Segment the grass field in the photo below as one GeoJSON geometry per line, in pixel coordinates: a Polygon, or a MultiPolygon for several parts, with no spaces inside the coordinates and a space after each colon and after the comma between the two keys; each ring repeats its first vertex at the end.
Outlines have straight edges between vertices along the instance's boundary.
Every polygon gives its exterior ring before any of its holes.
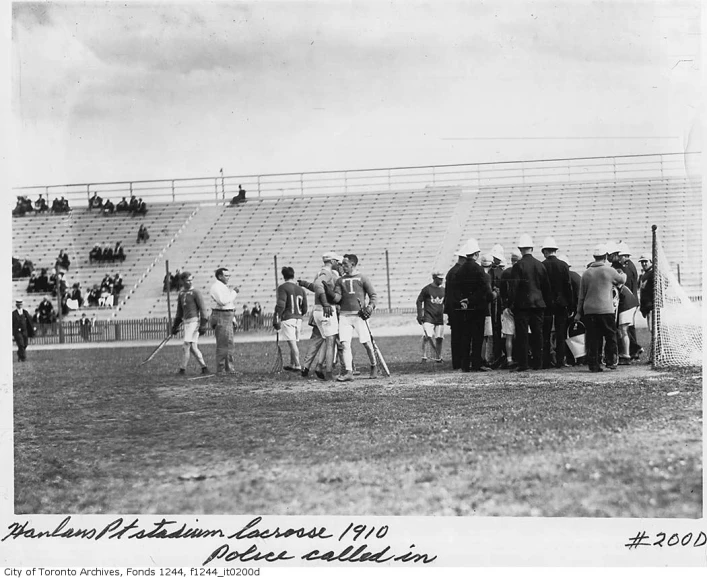
{"type": "MultiPolygon", "coordinates": [[[[243,370],[235,376],[191,380],[175,375],[179,348],[167,347],[145,367],[137,364],[149,354],[151,347],[28,351],[30,362],[14,365],[15,514],[54,513],[414,515],[700,517],[702,513],[702,379],[699,371],[653,371],[644,364],[592,375],[584,367],[517,374],[498,371],[485,374],[452,372],[448,363],[420,365],[418,337],[390,337],[378,339],[394,377],[335,385],[286,373],[270,374],[273,343],[237,344],[237,365],[243,370]]],[[[203,345],[204,357],[213,364],[214,345],[203,345]]],[[[355,356],[361,363],[366,355],[357,343],[355,356]]]]}

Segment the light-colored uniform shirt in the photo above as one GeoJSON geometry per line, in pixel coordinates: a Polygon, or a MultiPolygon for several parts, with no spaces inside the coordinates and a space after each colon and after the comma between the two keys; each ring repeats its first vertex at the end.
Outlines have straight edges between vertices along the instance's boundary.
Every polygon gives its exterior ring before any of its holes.
{"type": "Polygon", "coordinates": [[[215,309],[235,310],[235,301],[237,296],[237,292],[231,289],[224,283],[219,280],[217,280],[212,286],[210,290],[210,295],[215,304],[215,309]]]}
{"type": "Polygon", "coordinates": [[[326,284],[332,294],[337,279],[339,278],[338,272],[327,267],[323,267],[314,280],[312,287],[315,294],[315,302],[314,309],[322,311],[323,304],[332,305],[327,299],[324,287],[326,284]]]}

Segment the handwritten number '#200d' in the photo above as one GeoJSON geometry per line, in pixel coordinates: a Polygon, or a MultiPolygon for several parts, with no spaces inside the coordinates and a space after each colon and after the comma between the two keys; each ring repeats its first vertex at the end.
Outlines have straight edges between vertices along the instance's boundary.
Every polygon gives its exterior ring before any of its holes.
{"type": "Polygon", "coordinates": [[[338,538],[339,542],[351,531],[353,534],[353,542],[363,536],[363,539],[368,539],[373,536],[376,538],[381,539],[388,533],[388,526],[385,525],[378,528],[377,530],[375,526],[368,527],[367,525],[355,525],[351,522],[338,538]]]}

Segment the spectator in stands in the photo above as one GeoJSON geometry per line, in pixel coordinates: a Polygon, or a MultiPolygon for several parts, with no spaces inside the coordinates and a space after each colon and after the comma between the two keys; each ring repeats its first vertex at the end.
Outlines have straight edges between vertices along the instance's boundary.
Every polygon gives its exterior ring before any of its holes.
{"type": "Polygon", "coordinates": [[[113,214],[115,210],[115,205],[109,200],[111,199],[106,199],[103,205],[102,211],[104,215],[109,214],[113,214]]]}
{"type": "Polygon", "coordinates": [[[32,293],[37,291],[37,276],[36,272],[33,272],[30,277],[27,288],[27,293],[32,293]]]}
{"type": "Polygon", "coordinates": [[[84,341],[90,341],[91,328],[92,324],[90,319],[89,319],[84,312],[80,321],[80,332],[82,337],[84,341]]]}
{"type": "Polygon", "coordinates": [[[249,306],[246,304],[243,305],[241,320],[242,318],[241,325],[243,331],[249,331],[250,327],[250,313],[249,306]]]}
{"type": "Polygon", "coordinates": [[[150,237],[146,227],[144,224],[141,224],[138,230],[137,237],[137,243],[139,244],[141,241],[146,243],[149,239],[150,237]]]}
{"type": "Polygon", "coordinates": [[[58,293],[63,298],[66,294],[67,288],[67,284],[64,275],[64,271],[57,271],[54,275],[54,285],[52,289],[52,295],[56,297],[58,293]]]}
{"type": "Polygon", "coordinates": [[[623,283],[626,277],[623,273],[606,265],[609,249],[604,245],[599,245],[594,249],[593,254],[595,260],[584,272],[581,280],[576,319],[583,321],[586,331],[587,363],[591,372],[601,372],[600,359],[603,341],[606,341],[606,364],[609,369],[616,369],[617,363],[616,320],[612,295],[612,289],[623,283]]]}
{"type": "Polygon", "coordinates": [[[101,283],[100,289],[100,293],[99,306],[104,307],[113,307],[113,298],[114,282],[112,277],[108,274],[106,274],[101,283]]]}
{"type": "Polygon", "coordinates": [[[95,261],[101,261],[103,258],[103,252],[99,244],[95,243],[89,254],[89,262],[92,263],[95,261]]]}
{"type": "Polygon", "coordinates": [[[574,300],[572,293],[572,287],[569,268],[566,263],[557,257],[558,246],[553,237],[546,237],[541,249],[545,259],[542,263],[546,270],[550,285],[550,302],[546,304],[543,328],[543,369],[551,368],[553,355],[551,335],[554,327],[555,337],[554,366],[560,368],[568,366],[565,361],[565,340],[567,332],[568,314],[574,300]]]}
{"type": "Polygon", "coordinates": [[[22,261],[19,259],[13,256],[12,259],[12,277],[13,279],[22,277],[21,276],[22,268],[22,261]]]}
{"type": "Polygon", "coordinates": [[[46,268],[41,269],[39,277],[37,279],[36,286],[36,291],[41,293],[50,291],[50,284],[46,268]]]}
{"type": "Polygon", "coordinates": [[[97,192],[94,192],[94,195],[90,198],[89,203],[89,209],[98,209],[102,208],[103,204],[103,199],[99,196],[97,192]]]}
{"type": "Polygon", "coordinates": [[[113,279],[113,293],[115,297],[118,297],[124,288],[124,284],[122,279],[120,273],[116,273],[113,279]]]}
{"type": "Polygon", "coordinates": [[[128,209],[130,213],[133,213],[137,211],[139,207],[139,202],[137,198],[133,195],[131,194],[130,200],[128,205],[128,209]]]}
{"type": "Polygon", "coordinates": [[[52,304],[50,300],[45,296],[38,306],[37,310],[38,314],[38,322],[41,324],[48,324],[52,322],[52,314],[54,313],[54,309],[52,304]]]}
{"type": "Polygon", "coordinates": [[[230,202],[231,205],[235,205],[246,201],[246,192],[239,183],[239,188],[238,195],[233,197],[230,202]]]}
{"type": "Polygon", "coordinates": [[[44,212],[47,212],[49,209],[46,199],[43,198],[42,194],[40,194],[38,199],[35,202],[35,211],[40,214],[44,212]]]}
{"type": "Polygon", "coordinates": [[[259,302],[256,302],[250,312],[250,315],[253,321],[253,326],[255,327],[259,325],[261,319],[262,313],[262,308],[259,302]]]}
{"type": "Polygon", "coordinates": [[[117,212],[128,212],[129,210],[129,205],[126,199],[126,197],[122,197],[122,200],[116,205],[115,210],[117,212]]]}
{"type": "Polygon", "coordinates": [[[59,254],[57,258],[56,265],[57,269],[62,268],[67,271],[69,270],[70,266],[70,259],[66,250],[67,249],[62,249],[59,254]]]}
{"type": "Polygon", "coordinates": [[[54,213],[63,213],[62,208],[61,201],[57,198],[55,198],[52,203],[51,212],[54,213]]]}
{"type": "Polygon", "coordinates": [[[105,243],[103,247],[102,254],[102,260],[107,262],[108,261],[113,261],[113,248],[107,243],[105,243]]]}
{"type": "Polygon", "coordinates": [[[18,196],[16,206],[12,212],[13,216],[24,216],[28,212],[32,212],[33,210],[32,202],[25,196],[18,196]]]}
{"type": "Polygon", "coordinates": [[[70,298],[76,302],[79,308],[83,306],[84,302],[84,298],[82,294],[79,282],[73,284],[71,293],[70,294],[70,298]]]}
{"type": "Polygon", "coordinates": [[[121,262],[125,262],[125,255],[123,247],[121,241],[117,241],[115,246],[113,254],[113,257],[114,261],[117,260],[121,262]]]}
{"type": "Polygon", "coordinates": [[[60,202],[60,208],[62,213],[68,213],[72,210],[71,209],[67,200],[62,196],[60,202]]]}
{"type": "Polygon", "coordinates": [[[148,211],[146,203],[140,197],[138,207],[136,211],[136,214],[145,215],[148,211]]]}
{"type": "Polygon", "coordinates": [[[21,268],[20,277],[29,277],[34,271],[34,265],[32,261],[26,258],[23,263],[21,268]]]}
{"type": "Polygon", "coordinates": [[[89,291],[87,295],[87,302],[89,307],[98,307],[100,299],[101,293],[100,289],[98,284],[94,284],[92,288],[89,291]]]}

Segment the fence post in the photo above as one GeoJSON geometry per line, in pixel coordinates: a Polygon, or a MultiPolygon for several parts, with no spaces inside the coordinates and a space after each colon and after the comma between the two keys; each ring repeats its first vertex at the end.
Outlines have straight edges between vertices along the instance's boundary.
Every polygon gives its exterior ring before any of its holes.
{"type": "Polygon", "coordinates": [[[657,342],[656,325],[656,316],[658,305],[657,301],[659,266],[657,255],[657,225],[652,225],[652,248],[653,270],[653,311],[650,312],[651,318],[651,353],[652,367],[655,368],[657,359],[656,360],[658,346],[657,342]]]}
{"type": "Polygon", "coordinates": [[[277,292],[278,282],[278,272],[277,259],[277,255],[274,255],[274,266],[275,284],[275,288],[277,292]]]}
{"type": "Polygon", "coordinates": [[[300,184],[301,194],[304,195],[303,184],[303,175],[304,174],[300,173],[300,184]]]}
{"type": "Polygon", "coordinates": [[[172,202],[176,201],[175,200],[175,182],[173,179],[171,182],[172,198],[172,202]]]}
{"type": "Polygon", "coordinates": [[[218,178],[216,177],[214,181],[214,187],[215,199],[215,203],[218,204],[218,178]]]}

